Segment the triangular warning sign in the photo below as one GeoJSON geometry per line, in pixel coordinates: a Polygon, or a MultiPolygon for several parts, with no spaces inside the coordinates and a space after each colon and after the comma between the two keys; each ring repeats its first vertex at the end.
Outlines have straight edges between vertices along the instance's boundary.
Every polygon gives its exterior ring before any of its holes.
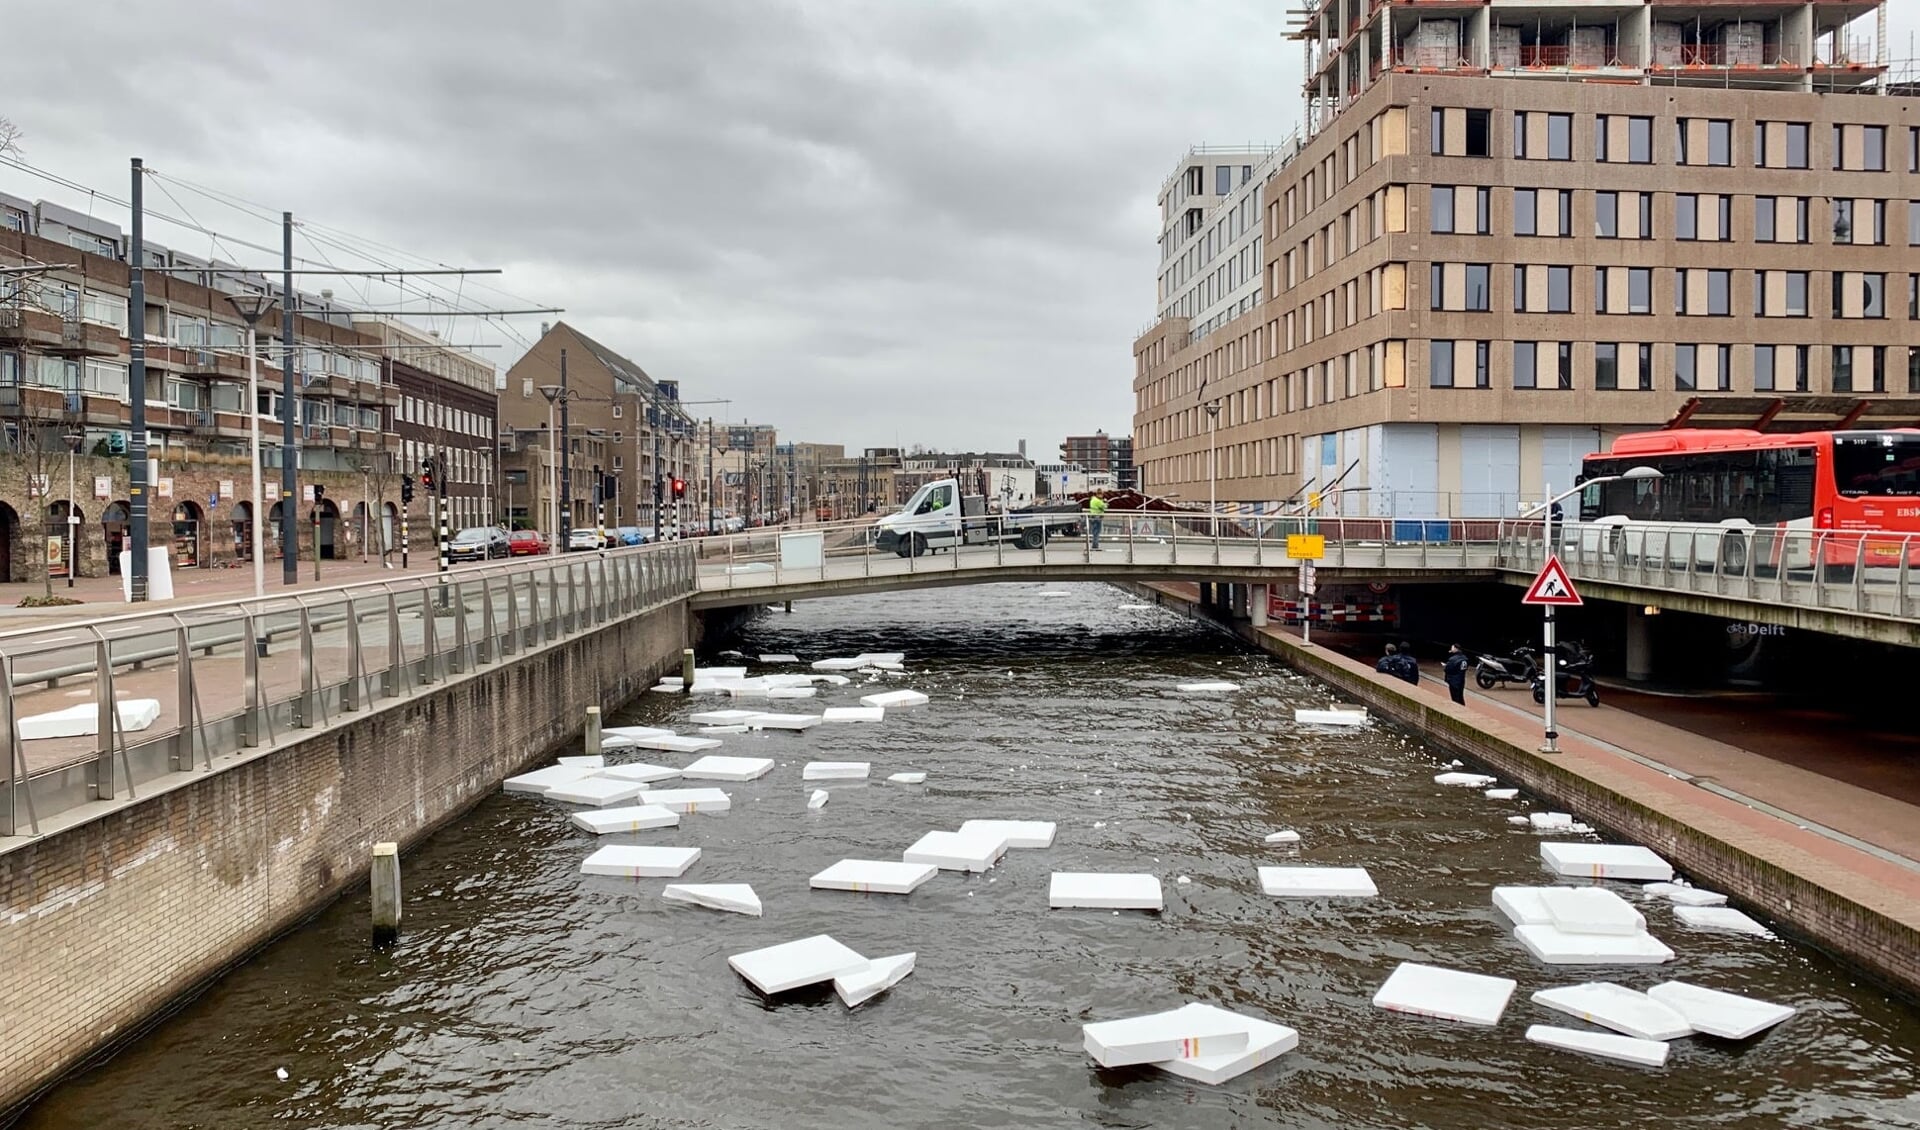
{"type": "Polygon", "coordinates": [[[1530,586],[1523,598],[1523,603],[1530,605],[1581,605],[1583,601],[1576,591],[1571,580],[1556,556],[1549,556],[1548,560],[1530,586]]]}

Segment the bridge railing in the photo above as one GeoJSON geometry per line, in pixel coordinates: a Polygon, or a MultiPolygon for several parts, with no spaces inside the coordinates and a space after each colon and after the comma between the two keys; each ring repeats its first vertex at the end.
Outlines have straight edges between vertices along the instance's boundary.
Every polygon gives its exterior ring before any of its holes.
{"type": "MultiPolygon", "coordinates": [[[[1646,588],[1908,620],[1920,619],[1920,592],[1916,592],[1916,570],[1920,568],[1920,535],[1895,532],[1669,523],[1554,523],[1555,551],[1573,578],[1646,588]]],[[[1538,522],[1505,522],[1500,539],[1501,563],[1513,568],[1538,569],[1546,559],[1545,526],[1538,522]]]]}
{"type": "Polygon", "coordinates": [[[0,634],[0,733],[5,735],[6,769],[0,776],[0,837],[39,831],[39,821],[89,803],[127,797],[167,774],[212,771],[220,760],[395,699],[411,697],[450,676],[510,660],[522,653],[690,595],[699,585],[694,544],[676,543],[459,567],[441,578],[433,574],[123,615],[0,634]]]}

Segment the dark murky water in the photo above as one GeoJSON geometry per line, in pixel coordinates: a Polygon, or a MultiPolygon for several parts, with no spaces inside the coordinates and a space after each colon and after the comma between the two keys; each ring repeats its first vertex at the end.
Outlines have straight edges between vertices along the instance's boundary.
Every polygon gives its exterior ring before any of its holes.
{"type": "MultiPolygon", "coordinates": [[[[1295,731],[1290,709],[1324,699],[1316,685],[1177,615],[1119,608],[1132,599],[1103,586],[1071,586],[1065,599],[1025,584],[817,603],[757,620],[740,648],[817,656],[905,650],[911,674],[889,682],[931,693],[931,706],[892,712],[885,723],[728,737],[723,752],[777,757],[774,774],[730,790],[732,813],[688,816],[679,829],[598,840],[702,846],[685,882],[751,881],[767,907],[760,920],[664,903],[660,880],[622,881],[577,873],[595,843],[549,801],[497,795],[407,858],[407,932],[390,954],[368,949],[364,891],[262,954],[110,1063],[60,1088],[27,1116],[27,1127],[1041,1127],[1920,1127],[1920,1012],[1859,983],[1823,956],[1783,942],[1687,932],[1661,903],[1644,905],[1650,928],[1681,955],[1665,968],[1546,968],[1521,951],[1487,895],[1496,883],[1545,882],[1534,836],[1504,822],[1522,807],[1431,784],[1436,757],[1391,729],[1342,734],[1295,731]],[[1799,1014],[1751,1044],[1679,1040],[1665,1069],[1639,1069],[1529,1045],[1528,1023],[1578,1023],[1530,1003],[1532,990],[1602,978],[1642,987],[1673,977],[1794,1004],[1799,1014]],[[1102,1073],[1080,1051],[1081,1023],[1175,1006],[1195,998],[1265,1015],[1301,1031],[1299,1050],[1218,1088],[1143,1069],[1102,1073]],[[924,831],[987,815],[1057,820],[1054,848],[1013,852],[989,876],[942,874],[908,898],[808,891],[807,876],[843,857],[893,858],[924,831]],[[917,950],[918,969],[895,990],[850,1014],[829,992],[769,1005],[727,969],[727,955],[821,931],[870,956],[917,950]],[[1521,989],[1492,1030],[1389,1014],[1370,1007],[1372,993],[1401,959],[1517,977],[1521,989]],[[1161,875],[1169,903],[1163,916],[1046,910],[1049,871],[1137,869],[1161,875]],[[1372,900],[1280,902],[1259,894],[1255,866],[1284,859],[1368,866],[1383,894],[1372,900]],[[800,763],[822,757],[873,761],[873,784],[833,785],[825,810],[807,812],[800,763]],[[1246,689],[1225,699],[1175,696],[1172,683],[1190,677],[1232,678],[1246,689]],[[1297,856],[1262,845],[1263,834],[1287,826],[1304,833],[1297,856]],[[924,787],[883,783],[904,768],[928,771],[924,787]]],[[[664,721],[725,704],[647,695],[622,722],[664,721]]],[[[857,685],[784,707],[853,705],[857,685]]]]}

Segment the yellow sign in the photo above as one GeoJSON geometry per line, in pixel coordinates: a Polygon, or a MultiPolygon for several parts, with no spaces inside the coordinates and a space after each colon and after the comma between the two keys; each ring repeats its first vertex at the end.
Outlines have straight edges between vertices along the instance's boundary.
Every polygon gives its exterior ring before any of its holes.
{"type": "Polygon", "coordinates": [[[1311,534],[1292,534],[1287,536],[1287,555],[1289,559],[1302,560],[1317,560],[1325,557],[1325,539],[1323,535],[1311,534]]]}
{"type": "Polygon", "coordinates": [[[1308,501],[1308,508],[1310,512],[1316,511],[1321,507],[1322,501],[1322,494],[1317,491],[1309,492],[1308,501]]]}

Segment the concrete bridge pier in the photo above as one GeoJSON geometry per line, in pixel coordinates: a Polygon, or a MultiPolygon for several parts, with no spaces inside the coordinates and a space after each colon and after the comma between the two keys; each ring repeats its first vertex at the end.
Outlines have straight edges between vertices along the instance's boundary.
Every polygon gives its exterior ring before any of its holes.
{"type": "Polygon", "coordinates": [[[1625,676],[1629,681],[1642,682],[1650,680],[1652,676],[1652,625],[1647,606],[1631,605],[1626,608],[1625,676]]]}

